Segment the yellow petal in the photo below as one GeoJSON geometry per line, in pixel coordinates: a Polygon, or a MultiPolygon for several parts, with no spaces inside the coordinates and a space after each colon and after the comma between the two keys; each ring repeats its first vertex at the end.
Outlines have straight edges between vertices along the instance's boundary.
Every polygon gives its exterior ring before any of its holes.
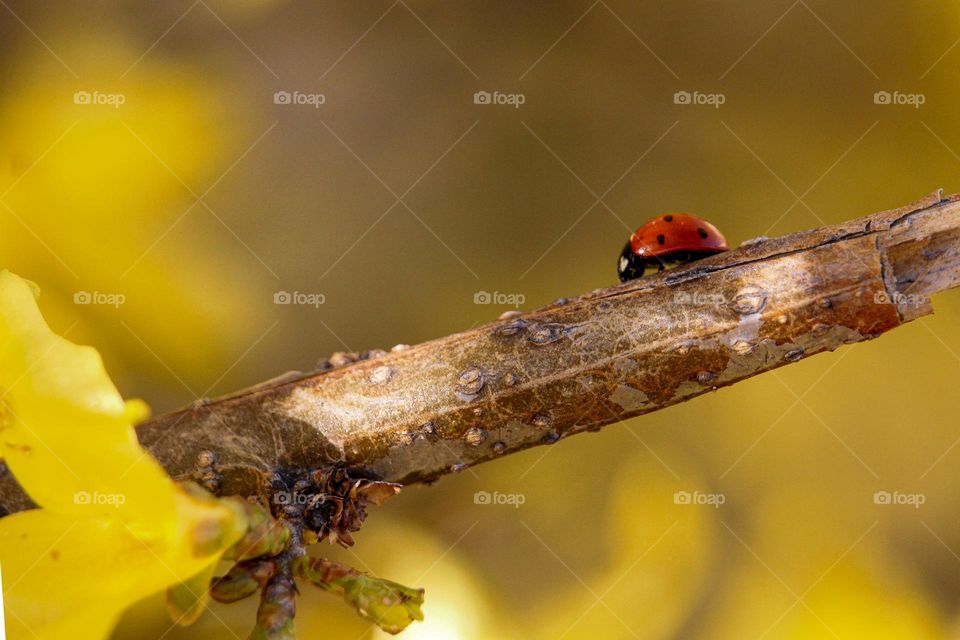
{"type": "MultiPolygon", "coordinates": [[[[13,637],[70,638],[105,638],[124,609],[144,596],[184,582],[179,592],[205,584],[213,566],[244,532],[247,518],[235,504],[176,485],[137,441],[132,423],[146,415],[144,403],[123,401],[105,372],[99,354],[90,347],[77,346],[57,336],[47,327],[35,303],[36,289],[10,272],[0,272],[0,450],[15,477],[42,508],[0,518],[0,564],[3,568],[6,617],[13,637]]],[[[202,603],[203,590],[192,598],[202,603]]]]}
{"type": "Polygon", "coordinates": [[[116,515],[144,523],[172,522],[175,506],[169,481],[162,469],[137,443],[130,418],[144,415],[143,404],[125,404],[105,371],[100,356],[94,348],[75,345],[51,332],[36,306],[34,288],[24,280],[6,271],[0,273],[0,454],[34,502],[62,513],[116,515]]]}
{"type": "MultiPolygon", "coordinates": [[[[189,531],[183,530],[176,535],[145,540],[118,518],[91,517],[79,518],[42,509],[14,514],[0,519],[0,562],[2,566],[5,616],[11,638],[51,638],[98,639],[106,637],[125,608],[142,598],[177,583],[186,582],[215,563],[221,553],[196,557],[193,552],[189,531]]],[[[231,542],[226,538],[220,552],[231,542]]]]}

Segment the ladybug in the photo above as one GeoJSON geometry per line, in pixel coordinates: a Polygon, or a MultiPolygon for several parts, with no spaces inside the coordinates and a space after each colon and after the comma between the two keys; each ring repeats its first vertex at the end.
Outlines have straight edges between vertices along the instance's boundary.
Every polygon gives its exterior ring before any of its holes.
{"type": "Polygon", "coordinates": [[[641,277],[648,267],[658,266],[658,272],[665,270],[668,264],[680,264],[692,262],[714,254],[728,250],[727,241],[721,232],[713,225],[700,217],[683,213],[669,213],[657,217],[647,222],[633,233],[623,250],[618,263],[618,272],[621,282],[641,277]]]}

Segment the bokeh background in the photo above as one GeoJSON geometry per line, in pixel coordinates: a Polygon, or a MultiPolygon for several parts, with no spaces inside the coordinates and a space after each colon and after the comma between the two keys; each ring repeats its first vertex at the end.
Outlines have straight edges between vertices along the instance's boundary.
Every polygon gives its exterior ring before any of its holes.
{"type": "MultiPolygon", "coordinates": [[[[831,3],[824,0],[624,2],[617,1],[507,2],[208,0],[88,2],[2,0],[0,11],[0,241],[4,266],[41,284],[41,306],[58,332],[99,348],[124,395],[144,397],[159,413],[294,369],[308,370],[329,353],[414,343],[487,322],[517,302],[526,309],[615,282],[615,260],[629,232],[649,217],[668,210],[694,211],[717,224],[732,242],[819,226],[907,203],[937,188],[960,191],[958,99],[960,4],[916,2],[831,3]],[[282,291],[323,295],[323,305],[273,303],[282,291]],[[478,90],[522,97],[523,105],[474,103],[478,90]],[[493,304],[475,304],[477,292],[498,292],[493,304]]],[[[957,390],[960,379],[960,291],[937,297],[937,313],[872,342],[843,348],[661,412],[475,468],[426,488],[413,488],[371,514],[354,550],[316,549],[364,570],[427,589],[426,621],[407,630],[406,638],[952,638],[960,634],[960,447],[957,390]],[[521,496],[520,507],[474,504],[478,490],[521,496]],[[677,491],[723,497],[720,506],[675,504],[677,491]],[[914,504],[877,504],[873,495],[884,490],[914,504]]],[[[116,638],[245,638],[256,604],[218,605],[191,629],[171,629],[159,595],[128,613],[116,638]]],[[[358,639],[381,636],[326,594],[304,592],[297,620],[302,636],[358,639]]]]}

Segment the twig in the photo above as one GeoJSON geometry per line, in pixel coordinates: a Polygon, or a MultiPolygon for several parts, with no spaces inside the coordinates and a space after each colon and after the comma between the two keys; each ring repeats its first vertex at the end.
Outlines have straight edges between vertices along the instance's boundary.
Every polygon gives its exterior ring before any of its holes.
{"type": "MultiPolygon", "coordinates": [[[[939,191],[911,205],[847,222],[773,239],[756,239],[732,251],[662,274],[603,289],[525,313],[512,313],[477,329],[307,374],[290,374],[229,396],[155,418],[137,427],[141,441],[175,478],[198,478],[221,495],[261,495],[281,477],[327,465],[345,466],[354,474],[408,484],[429,481],[470,465],[662,408],[841,345],[870,339],[933,310],[926,296],[960,284],[960,196],[941,197],[939,191]]],[[[0,479],[0,496],[10,510],[17,505],[9,477],[0,479]]]]}

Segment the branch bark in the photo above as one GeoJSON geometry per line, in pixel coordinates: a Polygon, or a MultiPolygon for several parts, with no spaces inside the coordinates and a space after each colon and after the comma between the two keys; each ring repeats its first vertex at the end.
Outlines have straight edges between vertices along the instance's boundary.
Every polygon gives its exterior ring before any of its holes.
{"type": "MultiPolygon", "coordinates": [[[[662,408],[844,344],[868,340],[932,311],[928,295],[960,284],[960,195],[942,198],[939,191],[913,204],[847,222],[775,238],[750,240],[737,249],[662,274],[598,290],[525,313],[508,313],[491,324],[412,347],[401,347],[354,362],[342,354],[323,371],[289,374],[225,397],[154,418],[137,428],[140,440],[175,478],[199,478],[221,495],[264,495],[275,477],[335,463],[357,474],[408,484],[429,481],[474,464],[662,408]]],[[[24,498],[8,475],[0,478],[0,500],[9,511],[24,507],[24,498]]]]}

